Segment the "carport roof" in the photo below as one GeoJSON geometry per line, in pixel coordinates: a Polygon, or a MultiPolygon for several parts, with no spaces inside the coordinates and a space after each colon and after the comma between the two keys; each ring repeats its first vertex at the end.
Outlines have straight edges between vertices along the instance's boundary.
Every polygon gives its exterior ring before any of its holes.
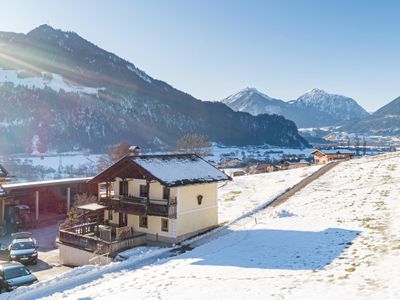
{"type": "Polygon", "coordinates": [[[4,190],[9,191],[19,189],[29,188],[33,188],[49,186],[66,185],[70,184],[83,183],[87,183],[90,179],[91,181],[92,177],[87,177],[85,178],[73,178],[54,180],[45,181],[29,182],[21,183],[7,184],[3,185],[4,190]]]}
{"type": "Polygon", "coordinates": [[[97,203],[91,203],[83,205],[76,207],[79,209],[85,210],[88,211],[98,211],[102,210],[107,209],[107,206],[101,205],[97,203]]]}

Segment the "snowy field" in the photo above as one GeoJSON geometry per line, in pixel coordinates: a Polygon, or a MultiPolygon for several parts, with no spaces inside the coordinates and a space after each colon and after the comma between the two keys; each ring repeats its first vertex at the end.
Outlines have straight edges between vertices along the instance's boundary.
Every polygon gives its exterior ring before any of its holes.
{"type": "Polygon", "coordinates": [[[229,222],[236,219],[246,213],[247,213],[268,202],[284,192],[289,188],[296,184],[306,177],[317,171],[322,166],[314,166],[262,174],[250,175],[234,177],[233,181],[223,184],[219,189],[219,223],[229,222]]]}
{"type": "MultiPolygon", "coordinates": [[[[129,298],[142,299],[400,299],[400,255],[400,203],[398,197],[400,190],[400,153],[394,153],[344,162],[296,194],[286,202],[275,208],[268,208],[230,225],[227,229],[231,233],[215,239],[186,253],[135,269],[131,264],[121,268],[116,268],[103,275],[104,271],[89,281],[78,280],[73,284],[65,278],[60,279],[61,284],[43,282],[28,288],[21,288],[10,294],[2,295],[0,299],[29,299],[43,297],[54,299],[125,299],[129,298]]],[[[254,191],[248,188],[249,200],[254,191]]],[[[252,177],[256,182],[260,178],[252,177]]]]}

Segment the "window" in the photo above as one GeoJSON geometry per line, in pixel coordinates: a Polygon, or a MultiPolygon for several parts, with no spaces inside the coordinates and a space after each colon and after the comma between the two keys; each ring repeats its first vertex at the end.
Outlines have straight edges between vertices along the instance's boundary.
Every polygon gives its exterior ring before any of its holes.
{"type": "Polygon", "coordinates": [[[108,210],[108,220],[112,221],[113,219],[113,211],[112,210],[108,210]]]}
{"type": "Polygon", "coordinates": [[[139,227],[146,228],[148,227],[148,221],[147,216],[139,216],[139,227]]]}
{"type": "Polygon", "coordinates": [[[147,198],[148,196],[148,186],[146,185],[140,185],[140,197],[147,198]]]}
{"type": "Polygon", "coordinates": [[[169,220],[167,219],[163,219],[165,218],[161,219],[161,231],[168,232],[169,230],[169,220]]]}
{"type": "Polygon", "coordinates": [[[163,198],[161,199],[168,200],[169,200],[170,196],[170,189],[166,187],[163,187],[163,198]]]}

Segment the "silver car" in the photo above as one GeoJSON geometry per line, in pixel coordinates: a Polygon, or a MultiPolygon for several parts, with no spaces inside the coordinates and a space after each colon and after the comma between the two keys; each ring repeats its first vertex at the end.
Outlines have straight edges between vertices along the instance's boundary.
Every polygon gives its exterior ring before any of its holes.
{"type": "Polygon", "coordinates": [[[14,239],[9,246],[9,261],[16,261],[20,262],[24,264],[37,264],[38,254],[36,240],[33,238],[31,233],[26,232],[17,233],[12,235],[14,239]]]}

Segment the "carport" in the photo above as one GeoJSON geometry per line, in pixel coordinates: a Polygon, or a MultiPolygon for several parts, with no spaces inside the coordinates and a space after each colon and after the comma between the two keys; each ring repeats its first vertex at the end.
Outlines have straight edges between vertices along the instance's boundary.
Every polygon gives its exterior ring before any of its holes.
{"type": "Polygon", "coordinates": [[[75,194],[86,193],[97,195],[97,185],[92,188],[87,182],[92,178],[82,178],[66,179],[46,181],[9,184],[2,185],[7,195],[0,203],[0,224],[5,225],[13,221],[10,215],[10,208],[19,205],[29,205],[33,220],[35,224],[39,224],[43,223],[47,224],[58,220],[66,215],[72,205],[75,194]]]}

